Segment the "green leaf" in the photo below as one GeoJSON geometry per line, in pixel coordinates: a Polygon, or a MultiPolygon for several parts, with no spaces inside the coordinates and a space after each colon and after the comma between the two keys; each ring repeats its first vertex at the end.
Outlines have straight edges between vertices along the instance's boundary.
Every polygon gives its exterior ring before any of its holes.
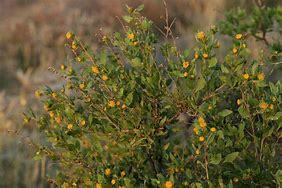
{"type": "Polygon", "coordinates": [[[229,71],[222,63],[221,68],[222,72],[228,74],[229,72],[229,71]]]}
{"type": "Polygon", "coordinates": [[[131,65],[136,68],[141,67],[142,67],[141,61],[139,57],[138,59],[137,57],[133,59],[132,58],[131,65]]]}
{"type": "Polygon", "coordinates": [[[212,155],[210,159],[209,163],[213,164],[218,165],[222,159],[222,157],[220,153],[218,154],[212,155]]]}
{"type": "Polygon", "coordinates": [[[144,8],[144,4],[142,4],[138,6],[135,10],[139,12],[143,10],[144,8]]]}
{"type": "Polygon", "coordinates": [[[220,115],[218,116],[225,117],[233,113],[231,110],[226,109],[222,111],[218,114],[220,115]]]}
{"type": "Polygon", "coordinates": [[[231,163],[238,157],[239,153],[240,152],[235,152],[228,154],[225,158],[224,163],[229,162],[231,163]]]}
{"type": "Polygon", "coordinates": [[[271,116],[267,119],[272,120],[278,120],[281,116],[282,118],[282,112],[278,112],[273,116],[271,116]]]}
{"type": "Polygon", "coordinates": [[[133,100],[133,92],[132,92],[128,94],[125,100],[125,102],[127,106],[131,105],[131,104],[133,100]]]}
{"type": "Polygon", "coordinates": [[[271,127],[271,128],[264,132],[262,137],[265,138],[269,137],[270,135],[271,137],[272,132],[273,134],[274,128],[275,127],[271,127]]]}
{"type": "Polygon", "coordinates": [[[128,23],[129,23],[134,19],[130,16],[126,15],[124,16],[123,17],[124,21],[128,23]]]}
{"type": "Polygon", "coordinates": [[[248,118],[248,113],[247,109],[244,108],[244,106],[240,106],[238,109],[239,114],[244,118],[248,118]]]}
{"type": "Polygon", "coordinates": [[[205,87],[206,83],[205,79],[201,76],[198,80],[196,84],[195,92],[197,92],[201,90],[205,87]]]}
{"type": "Polygon", "coordinates": [[[217,59],[214,57],[210,59],[209,62],[209,68],[211,68],[215,66],[216,66],[217,62],[217,59]]]}

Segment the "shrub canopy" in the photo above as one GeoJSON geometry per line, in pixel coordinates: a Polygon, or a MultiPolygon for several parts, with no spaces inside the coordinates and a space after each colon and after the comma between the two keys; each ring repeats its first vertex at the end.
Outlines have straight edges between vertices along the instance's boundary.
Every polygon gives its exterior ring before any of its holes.
{"type": "MultiPolygon", "coordinates": [[[[39,147],[36,158],[46,155],[60,165],[58,174],[54,182],[65,187],[77,186],[82,187],[184,187],[188,187],[259,186],[273,187],[281,184],[281,163],[279,143],[281,136],[282,114],[282,87],[280,82],[274,83],[268,81],[268,73],[265,68],[276,60],[282,51],[269,55],[262,51],[258,58],[252,58],[246,40],[249,36],[245,33],[232,33],[232,42],[223,58],[218,56],[220,44],[217,38],[217,27],[212,27],[206,32],[201,31],[196,34],[196,44],[193,49],[179,50],[173,42],[158,40],[152,29],[152,22],[141,16],[142,5],[136,9],[128,7],[128,14],[125,18],[124,33],[116,33],[112,36],[100,36],[105,48],[94,54],[77,36],[70,32],[66,35],[67,45],[74,54],[74,60],[68,65],[62,65],[59,73],[66,82],[59,91],[48,87],[37,91],[36,95],[41,98],[46,112],[38,115],[31,115],[48,138],[49,144],[39,147]]],[[[172,36],[169,29],[166,36],[172,36]]]]}

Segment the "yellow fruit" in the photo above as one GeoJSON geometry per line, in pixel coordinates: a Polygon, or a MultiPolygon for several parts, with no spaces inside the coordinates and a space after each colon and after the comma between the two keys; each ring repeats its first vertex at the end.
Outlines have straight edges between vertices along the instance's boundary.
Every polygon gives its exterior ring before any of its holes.
{"type": "Polygon", "coordinates": [[[204,53],[203,56],[203,58],[207,59],[208,58],[208,54],[206,53],[204,53]]]}
{"type": "Polygon", "coordinates": [[[112,179],[111,182],[112,185],[115,185],[116,184],[116,180],[114,179],[112,179]]]}
{"type": "Polygon", "coordinates": [[[78,48],[77,44],[73,41],[71,47],[74,51],[75,50],[78,48]]]}
{"type": "Polygon", "coordinates": [[[67,32],[65,36],[66,36],[67,39],[71,39],[73,37],[73,33],[69,32],[67,32]]]}
{"type": "Polygon", "coordinates": [[[183,62],[183,67],[186,68],[189,66],[189,62],[188,61],[184,61],[186,62],[183,62]]]}
{"type": "Polygon", "coordinates": [[[82,84],[79,84],[79,88],[83,90],[85,88],[85,84],[84,83],[80,83],[82,84]]]}
{"type": "Polygon", "coordinates": [[[81,126],[83,126],[87,123],[86,122],[85,120],[81,120],[80,123],[81,126]]]}
{"type": "Polygon", "coordinates": [[[102,80],[106,81],[107,79],[108,81],[108,77],[105,75],[103,75],[102,78],[102,80]]]}
{"type": "Polygon", "coordinates": [[[98,183],[96,183],[96,188],[102,188],[102,184],[98,183]]]}
{"type": "Polygon", "coordinates": [[[55,115],[55,114],[52,110],[50,113],[49,111],[49,115],[52,119],[55,115]]]}
{"type": "Polygon", "coordinates": [[[133,33],[131,33],[127,35],[127,38],[131,40],[135,38],[133,37],[135,37],[133,33]]]}
{"type": "Polygon", "coordinates": [[[195,151],[196,155],[199,155],[200,154],[200,150],[198,149],[195,151]]]}
{"type": "Polygon", "coordinates": [[[99,72],[99,70],[97,66],[92,66],[92,72],[96,74],[100,73],[99,72]]]}
{"type": "Polygon", "coordinates": [[[207,124],[206,123],[203,117],[199,117],[198,121],[200,126],[200,127],[205,128],[207,124]]]}
{"type": "Polygon", "coordinates": [[[35,91],[35,96],[38,98],[42,96],[42,92],[38,90],[35,91]]]}
{"type": "Polygon", "coordinates": [[[53,92],[52,95],[53,98],[56,98],[57,96],[57,94],[53,92]]]}
{"type": "Polygon", "coordinates": [[[126,174],[126,172],[124,171],[121,172],[121,177],[124,177],[126,174]]]}
{"type": "Polygon", "coordinates": [[[184,72],[183,76],[186,77],[188,77],[188,73],[186,72],[184,72]]]}
{"type": "Polygon", "coordinates": [[[57,116],[59,117],[55,117],[57,118],[55,119],[58,124],[60,124],[62,121],[62,117],[61,116],[57,116]]]}
{"type": "Polygon", "coordinates": [[[237,99],[237,105],[240,105],[241,104],[241,100],[239,99],[237,99]]]}
{"type": "Polygon", "coordinates": [[[199,134],[199,132],[198,128],[194,127],[196,128],[193,128],[194,133],[197,135],[199,134]]]}
{"type": "Polygon", "coordinates": [[[201,31],[202,32],[198,32],[197,35],[197,39],[202,40],[206,39],[205,38],[205,33],[201,31]]]}
{"type": "Polygon", "coordinates": [[[67,67],[63,64],[60,66],[61,70],[65,70],[66,68],[67,67]]]}
{"type": "Polygon", "coordinates": [[[216,132],[216,129],[217,128],[213,127],[209,130],[212,132],[216,132]]]}
{"type": "Polygon", "coordinates": [[[126,109],[127,107],[124,103],[122,106],[122,109],[126,109]]]}
{"type": "Polygon", "coordinates": [[[274,109],[274,105],[272,104],[270,104],[269,107],[272,111],[274,109]]]}
{"type": "Polygon", "coordinates": [[[259,73],[257,76],[258,80],[262,81],[263,79],[264,81],[265,77],[264,73],[259,73]]]}
{"type": "Polygon", "coordinates": [[[202,136],[200,138],[199,136],[199,141],[202,142],[206,139],[202,136]]]}
{"type": "Polygon", "coordinates": [[[196,52],[194,55],[194,59],[198,59],[199,57],[198,53],[196,52]]]}
{"type": "Polygon", "coordinates": [[[105,175],[108,176],[112,175],[111,174],[111,169],[107,168],[105,171],[105,175]]]}
{"type": "Polygon", "coordinates": [[[115,101],[111,100],[108,102],[108,106],[110,107],[114,107],[115,105],[115,101]]]}
{"type": "Polygon", "coordinates": [[[237,48],[233,48],[232,52],[233,50],[233,54],[237,54],[238,53],[238,49],[237,48]]]}
{"type": "Polygon", "coordinates": [[[243,35],[241,34],[236,34],[235,37],[238,41],[239,40],[241,39],[243,35]]]}
{"type": "Polygon", "coordinates": [[[174,184],[172,181],[166,181],[164,185],[165,188],[172,188],[174,184]]]}
{"type": "Polygon", "coordinates": [[[70,130],[72,130],[73,126],[72,124],[68,124],[67,128],[70,130]]]}
{"type": "Polygon", "coordinates": [[[79,57],[78,57],[75,59],[79,62],[81,62],[83,60],[79,57]]]}
{"type": "Polygon", "coordinates": [[[262,101],[259,105],[259,106],[262,110],[266,110],[268,107],[269,106],[266,102],[262,101]]]}
{"type": "Polygon", "coordinates": [[[243,78],[247,80],[248,80],[250,76],[248,75],[250,74],[245,73],[247,74],[243,74],[243,78]]]}

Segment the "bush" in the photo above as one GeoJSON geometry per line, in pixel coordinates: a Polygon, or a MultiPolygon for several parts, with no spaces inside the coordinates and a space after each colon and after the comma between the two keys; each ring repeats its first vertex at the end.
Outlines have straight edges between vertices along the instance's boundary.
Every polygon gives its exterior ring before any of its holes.
{"type": "MultiPolygon", "coordinates": [[[[282,87],[279,81],[275,84],[268,81],[268,74],[264,72],[264,67],[272,62],[271,58],[263,53],[256,59],[250,56],[250,51],[245,41],[249,36],[239,32],[234,36],[232,45],[223,59],[216,55],[220,44],[216,38],[217,28],[213,27],[206,32],[201,31],[196,34],[196,48],[181,51],[171,41],[160,42],[152,30],[152,22],[141,16],[142,5],[135,9],[128,7],[128,14],[125,18],[124,33],[116,33],[112,36],[100,36],[105,48],[94,54],[77,36],[70,32],[66,34],[67,44],[75,56],[71,64],[61,66],[60,76],[66,81],[61,90],[55,91],[48,87],[35,93],[43,102],[46,112],[36,117],[31,111],[31,116],[27,116],[26,120],[34,119],[47,137],[50,144],[40,146],[35,158],[46,155],[60,165],[57,177],[51,182],[64,187],[109,187],[201,187],[264,186],[272,187],[281,185],[281,172],[279,140],[281,136],[282,114],[282,87]]],[[[167,37],[172,35],[168,29],[167,37]]]]}

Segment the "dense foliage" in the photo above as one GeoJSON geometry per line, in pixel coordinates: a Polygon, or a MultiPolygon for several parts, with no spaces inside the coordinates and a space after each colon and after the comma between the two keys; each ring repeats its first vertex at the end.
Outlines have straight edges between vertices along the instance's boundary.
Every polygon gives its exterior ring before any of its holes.
{"type": "MultiPolygon", "coordinates": [[[[139,187],[185,187],[262,186],[272,187],[281,185],[281,161],[279,143],[281,136],[282,114],[282,87],[280,82],[272,83],[268,81],[268,75],[263,69],[278,59],[282,51],[275,51],[275,59],[262,51],[257,59],[252,57],[246,43],[247,31],[232,33],[232,45],[224,57],[218,57],[219,42],[216,37],[217,27],[213,26],[207,32],[199,31],[196,35],[196,44],[194,48],[180,51],[172,41],[160,42],[152,30],[152,22],[141,16],[142,5],[136,9],[128,7],[128,15],[124,17],[124,33],[116,33],[112,36],[100,36],[105,46],[100,52],[94,53],[76,36],[70,32],[66,34],[67,45],[74,54],[74,61],[68,65],[62,65],[59,73],[66,82],[59,91],[48,87],[37,91],[36,95],[42,100],[46,113],[36,116],[32,113],[26,120],[34,119],[47,137],[50,144],[39,147],[36,158],[46,155],[60,165],[60,171],[53,182],[64,187],[139,187]]],[[[168,28],[163,34],[167,37],[173,36],[168,28]]]]}

